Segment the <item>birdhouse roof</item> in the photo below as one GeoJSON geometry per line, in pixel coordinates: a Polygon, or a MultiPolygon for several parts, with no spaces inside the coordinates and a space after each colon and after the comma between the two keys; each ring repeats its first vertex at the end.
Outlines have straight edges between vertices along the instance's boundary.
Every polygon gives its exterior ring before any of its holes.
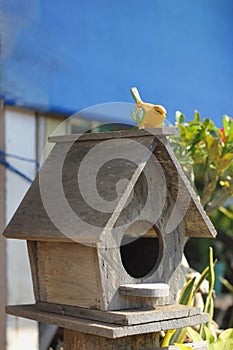
{"type": "Polygon", "coordinates": [[[183,212],[186,228],[186,236],[193,237],[214,237],[216,232],[194,191],[182,170],[167,141],[167,136],[178,135],[179,131],[175,128],[166,127],[147,130],[127,130],[103,133],[98,133],[78,135],[71,135],[51,137],[49,141],[55,143],[54,147],[4,232],[4,237],[33,240],[68,241],[72,239],[81,242],[97,243],[104,229],[113,227],[132,191],[137,180],[142,175],[143,170],[152,154],[155,156],[165,176],[167,188],[177,206],[173,209],[183,212]],[[98,185],[93,187],[90,180],[97,181],[98,185]],[[117,188],[116,183],[122,185],[117,188]],[[134,152],[132,157],[132,148],[134,152]]]}

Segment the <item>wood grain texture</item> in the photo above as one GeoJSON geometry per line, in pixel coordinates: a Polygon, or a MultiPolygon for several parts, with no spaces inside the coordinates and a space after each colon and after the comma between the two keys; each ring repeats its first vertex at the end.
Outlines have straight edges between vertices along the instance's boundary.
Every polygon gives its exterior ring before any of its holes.
{"type": "Polygon", "coordinates": [[[110,339],[105,337],[88,334],[75,331],[67,329],[64,329],[64,350],[124,350],[128,349],[141,350],[146,350],[151,349],[158,345],[159,339],[159,334],[153,333],[146,334],[140,335],[129,336],[116,339],[110,339]]]}
{"type": "Polygon", "coordinates": [[[184,305],[177,304],[173,305],[158,306],[154,309],[139,309],[112,311],[102,311],[76,307],[65,305],[42,302],[37,302],[35,308],[39,311],[49,312],[61,315],[65,315],[74,317],[81,318],[98,321],[106,323],[122,325],[134,325],[143,323],[147,323],[178,318],[186,318],[191,316],[200,315],[200,309],[196,307],[191,307],[184,305]]]}
{"type": "MultiPolygon", "coordinates": [[[[58,142],[55,146],[40,172],[40,177],[37,177],[11,221],[4,232],[6,237],[23,239],[40,240],[67,241],[71,239],[81,242],[96,243],[104,228],[109,225],[113,226],[118,217],[114,214],[113,218],[109,213],[98,211],[98,202],[95,209],[88,205],[82,197],[77,181],[77,176],[80,165],[87,154],[96,146],[111,139],[108,152],[114,155],[117,148],[115,140],[125,140],[124,154],[130,156],[130,145],[137,143],[142,145],[154,154],[162,168],[163,174],[165,175],[167,188],[175,203],[179,192],[180,199],[176,206],[177,210],[184,211],[183,215],[186,223],[186,236],[205,237],[212,237],[216,235],[214,228],[204,211],[168,144],[161,128],[159,136],[156,128],[155,134],[142,130],[134,130],[105,133],[87,134],[83,135],[85,142],[58,142]],[[182,207],[190,199],[187,209],[182,207]],[[63,189],[61,194],[60,188],[62,183],[63,189]],[[64,203],[72,209],[65,208],[64,203]],[[48,199],[42,201],[41,196],[48,199]],[[63,203],[63,196],[67,200],[63,203]],[[53,224],[54,220],[57,224],[53,224]]],[[[110,167],[106,166],[100,173],[98,180],[100,196],[111,202],[116,192],[116,184],[122,179],[133,180],[132,184],[133,188],[144,167],[145,155],[142,151],[139,167],[132,164],[127,160],[118,158],[118,161],[113,161],[110,167]]],[[[128,185],[127,192],[122,192],[121,204],[126,201],[130,191],[128,185]]],[[[124,209],[117,205],[117,212],[124,209]]],[[[135,149],[135,156],[139,152],[140,148],[135,149]]]]}
{"type": "MultiPolygon", "coordinates": [[[[95,209],[86,203],[81,193],[77,179],[78,179],[79,168],[84,158],[94,147],[99,145],[102,142],[98,140],[91,140],[87,142],[77,142],[72,145],[68,145],[61,143],[56,144],[25,197],[16,212],[11,221],[5,230],[4,235],[9,238],[27,239],[34,240],[59,241],[64,242],[72,240],[89,244],[96,244],[103,230],[111,217],[111,213],[98,211],[98,202],[96,202],[95,209]]],[[[133,162],[123,159],[123,158],[115,160],[112,160],[100,169],[97,180],[98,191],[101,197],[108,201],[114,200],[116,193],[116,184],[123,179],[130,181],[137,167],[133,162]]],[[[144,160],[145,155],[153,143],[153,134],[149,137],[137,137],[137,144],[143,145],[136,154],[138,162],[140,163],[140,159],[144,160]]],[[[125,147],[122,153],[130,159],[133,146],[135,150],[135,141],[127,139],[125,142],[125,147]]],[[[117,145],[113,144],[109,146],[109,154],[114,154],[117,145]]]]}
{"type": "Polygon", "coordinates": [[[123,295],[143,297],[157,297],[155,298],[163,297],[167,297],[169,294],[169,287],[167,284],[163,283],[144,283],[140,284],[132,284],[122,285],[118,288],[120,288],[120,293],[123,295]]]}
{"type": "MultiPolygon", "coordinates": [[[[124,208],[125,209],[118,214],[118,218],[114,226],[114,234],[107,234],[102,236],[102,242],[98,244],[99,263],[101,274],[101,283],[104,289],[105,301],[105,310],[115,310],[137,308],[153,307],[156,305],[175,304],[177,296],[177,291],[179,287],[180,271],[185,233],[185,226],[183,221],[170,233],[166,231],[166,224],[169,219],[174,201],[171,196],[165,185],[164,179],[161,174],[159,165],[151,160],[146,165],[141,176],[137,179],[129,205],[124,208]],[[154,228],[160,241],[159,255],[157,261],[150,272],[140,278],[136,278],[128,274],[122,263],[121,252],[119,248],[125,233],[128,229],[132,222],[137,220],[149,222],[154,228]],[[143,298],[124,296],[120,294],[120,286],[124,284],[132,284],[146,283],[165,283],[169,285],[169,296],[160,298],[143,298]],[[144,180],[146,175],[148,182],[144,180]]],[[[148,224],[145,229],[148,230],[148,224]]]]}
{"type": "Polygon", "coordinates": [[[149,129],[143,130],[138,130],[132,129],[109,132],[90,133],[80,134],[76,134],[60,136],[55,136],[49,137],[49,142],[73,142],[80,141],[97,140],[101,140],[115,138],[128,138],[154,135],[155,136],[170,136],[179,135],[179,128],[171,127],[162,127],[160,128],[149,129]]]}
{"type": "Polygon", "coordinates": [[[40,294],[40,301],[56,303],[98,309],[101,307],[101,300],[102,296],[98,276],[98,270],[96,249],[76,243],[37,242],[38,279],[40,294]]]}
{"type": "Polygon", "coordinates": [[[215,237],[217,233],[209,218],[206,214],[189,181],[185,175],[182,169],[168,143],[165,137],[159,139],[155,149],[154,154],[161,165],[166,178],[167,186],[176,204],[177,215],[179,215],[179,209],[182,214],[186,223],[186,236],[191,237],[215,237]]]}
{"type": "MultiPolygon", "coordinates": [[[[117,310],[142,308],[175,303],[179,284],[181,261],[185,236],[214,237],[215,231],[189,184],[167,143],[166,137],[161,134],[156,136],[144,132],[132,131],[128,132],[110,133],[104,135],[84,135],[83,142],[58,142],[35,180],[5,232],[5,237],[22,238],[37,240],[38,270],[32,273],[38,273],[39,294],[35,298],[41,301],[104,310],[117,310]],[[148,222],[156,233],[159,241],[158,256],[150,270],[143,275],[138,276],[130,273],[124,263],[120,247],[129,228],[135,221],[148,222]],[[96,186],[100,195],[108,204],[116,198],[112,212],[99,210],[99,197],[95,198],[94,207],[86,202],[79,187],[78,174],[84,160],[102,141],[107,142],[109,155],[114,155],[116,150],[120,149],[123,155],[112,160],[101,166],[96,177],[96,186]],[[169,295],[157,298],[120,295],[120,285],[141,283],[164,283],[169,285],[169,295]],[[117,184],[126,179],[126,184],[118,197],[117,184]],[[168,226],[172,216],[176,223],[169,231],[168,226]],[[137,160],[136,164],[131,161],[132,151],[137,160]],[[72,239],[86,246],[71,244],[72,239]]],[[[86,167],[86,173],[92,173],[94,156],[86,167]]],[[[93,197],[93,190],[88,182],[86,193],[93,197]]]]}
{"type": "Polygon", "coordinates": [[[8,306],[6,310],[9,314],[16,316],[32,319],[44,323],[56,325],[65,328],[109,338],[119,338],[139,334],[144,334],[162,331],[160,330],[176,329],[208,322],[209,318],[209,314],[202,314],[193,316],[168,320],[147,323],[129,326],[124,326],[109,324],[102,322],[78,318],[62,315],[57,315],[53,313],[38,311],[35,305],[25,305],[19,306],[8,306]]]}

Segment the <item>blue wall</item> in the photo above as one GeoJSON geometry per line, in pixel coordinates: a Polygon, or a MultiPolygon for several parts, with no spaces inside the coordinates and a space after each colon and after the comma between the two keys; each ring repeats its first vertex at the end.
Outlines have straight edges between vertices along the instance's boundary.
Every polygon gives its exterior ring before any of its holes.
{"type": "Polygon", "coordinates": [[[168,109],[168,117],[172,122],[176,109],[182,110],[187,116],[192,117],[194,108],[198,109],[203,117],[212,117],[219,125],[223,113],[233,115],[233,0],[133,0],[120,0],[116,1],[102,0],[19,0],[1,0],[1,43],[2,47],[1,62],[1,95],[15,104],[53,111],[63,111],[70,114],[85,107],[105,102],[117,101],[133,102],[128,89],[134,84],[140,89],[142,97],[147,101],[163,104],[168,109]]]}

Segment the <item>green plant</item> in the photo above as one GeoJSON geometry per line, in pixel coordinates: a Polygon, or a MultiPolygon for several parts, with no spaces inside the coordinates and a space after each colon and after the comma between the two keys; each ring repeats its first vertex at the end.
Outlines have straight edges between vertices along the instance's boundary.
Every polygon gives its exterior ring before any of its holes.
{"type": "Polygon", "coordinates": [[[233,285],[229,283],[229,281],[227,279],[223,278],[220,276],[218,277],[222,284],[227,288],[230,293],[233,293],[233,285]]]}
{"type": "Polygon", "coordinates": [[[188,350],[193,349],[191,347],[181,344],[179,344],[175,343],[175,344],[179,349],[184,350],[188,350]]]}
{"type": "MultiPolygon", "coordinates": [[[[226,201],[233,195],[233,120],[228,116],[223,117],[223,129],[218,129],[210,119],[205,119],[201,121],[199,113],[195,110],[194,120],[186,122],[183,113],[177,112],[176,116],[176,125],[180,130],[180,137],[171,137],[170,143],[182,167],[199,197],[201,202],[221,236],[225,234],[229,239],[233,239],[232,222],[233,214],[232,210],[233,206],[226,201]]],[[[203,311],[210,313],[210,322],[206,325],[200,326],[200,334],[192,341],[200,341],[206,339],[209,350],[220,350],[219,345],[223,346],[222,349],[231,350],[233,346],[226,347],[226,341],[233,334],[231,329],[225,331],[217,338],[210,332],[210,326],[212,321],[214,308],[213,301],[213,292],[215,277],[214,270],[213,251],[210,247],[209,261],[209,265],[202,273],[198,281],[194,279],[189,280],[183,289],[179,303],[183,300],[186,305],[190,305],[202,282],[208,275],[209,283],[209,290],[203,311]]],[[[182,344],[186,336],[188,329],[173,330],[167,331],[162,346],[167,346],[174,343],[182,349],[189,349],[189,347],[182,344]]],[[[224,243],[218,240],[212,242],[216,248],[218,257],[223,260],[227,257],[229,261],[232,253],[228,248],[223,248],[224,243]],[[219,254],[221,250],[225,253],[223,255],[219,254]]],[[[197,254],[197,249],[193,249],[196,255],[205,256],[206,247],[210,244],[210,240],[205,240],[206,245],[201,243],[202,254],[197,254]]]]}
{"type": "Polygon", "coordinates": [[[186,246],[185,252],[193,267],[200,271],[208,262],[207,257],[205,253],[210,244],[214,246],[215,257],[226,265],[226,275],[228,280],[233,280],[232,268],[233,254],[231,247],[233,243],[233,230],[232,225],[233,209],[233,119],[228,116],[223,116],[222,121],[223,126],[221,129],[216,127],[214,123],[209,119],[201,120],[199,113],[195,111],[193,120],[186,121],[184,115],[180,112],[176,112],[176,125],[180,130],[180,136],[170,138],[170,143],[177,157],[192,185],[199,197],[201,202],[214,225],[218,233],[217,239],[210,243],[210,239],[190,239],[186,246]]]}
{"type": "Polygon", "coordinates": [[[180,130],[180,138],[171,138],[171,144],[177,157],[193,186],[196,190],[207,213],[210,214],[222,206],[229,197],[233,195],[233,120],[228,116],[223,116],[223,129],[218,129],[210,119],[205,119],[201,121],[199,113],[195,111],[193,120],[185,123],[185,116],[179,112],[176,113],[176,125],[180,130]]]}
{"type": "MultiPolygon", "coordinates": [[[[187,334],[195,342],[199,342],[204,340],[207,342],[208,350],[233,350],[233,328],[228,329],[224,331],[218,336],[216,334],[212,334],[211,330],[211,326],[213,314],[213,289],[215,277],[214,272],[214,265],[217,261],[213,261],[213,250],[210,246],[209,251],[209,266],[205,268],[197,281],[196,282],[196,278],[192,278],[186,283],[181,292],[179,303],[187,305],[192,305],[193,300],[195,295],[199,290],[202,282],[208,277],[209,283],[209,290],[203,311],[210,313],[210,321],[205,325],[201,325],[199,332],[190,327],[185,328],[176,330],[168,330],[163,340],[162,347],[172,344],[183,350],[190,349],[190,347],[184,344],[182,344],[187,334]]],[[[233,287],[230,285],[231,289],[233,287]]]]}
{"type": "MultiPolygon", "coordinates": [[[[190,327],[188,327],[187,330],[189,335],[192,339],[195,342],[199,342],[205,340],[206,340],[208,348],[208,350],[232,350],[233,348],[233,328],[228,329],[222,332],[219,336],[215,338],[214,336],[207,327],[204,327],[204,336],[202,337],[201,338],[200,334],[190,327]]],[[[181,349],[183,349],[181,344],[175,344],[181,349]]]]}
{"type": "MultiPolygon", "coordinates": [[[[192,305],[194,298],[196,294],[199,290],[202,283],[207,277],[209,281],[209,290],[203,311],[209,313],[210,319],[207,325],[206,325],[209,329],[213,319],[214,304],[213,303],[213,289],[215,277],[214,270],[214,266],[217,261],[213,261],[213,250],[211,246],[209,249],[209,266],[205,268],[200,276],[196,282],[196,277],[195,277],[187,281],[183,288],[179,299],[179,303],[185,305],[192,305]]],[[[162,348],[172,344],[183,343],[186,337],[187,331],[186,327],[181,329],[167,331],[162,343],[162,348]]],[[[200,336],[204,334],[204,325],[201,325],[200,330],[200,336]]]]}

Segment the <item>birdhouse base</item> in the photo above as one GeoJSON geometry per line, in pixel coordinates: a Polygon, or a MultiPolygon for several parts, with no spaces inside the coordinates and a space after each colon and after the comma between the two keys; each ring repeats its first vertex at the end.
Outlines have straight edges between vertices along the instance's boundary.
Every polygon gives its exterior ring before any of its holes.
{"type": "Polygon", "coordinates": [[[64,329],[64,350],[118,350],[129,350],[127,349],[142,350],[156,349],[159,342],[159,333],[154,333],[142,334],[131,336],[127,336],[115,339],[108,338],[91,334],[84,333],[68,329],[64,329]]]}
{"type": "MultiPolygon", "coordinates": [[[[64,329],[64,350],[103,350],[101,349],[110,350],[122,350],[127,349],[142,350],[180,350],[175,346],[171,346],[164,348],[158,348],[159,337],[159,333],[151,333],[125,337],[116,339],[111,339],[88,334],[75,331],[67,329],[64,329]]],[[[185,344],[191,348],[189,349],[202,350],[208,350],[207,345],[205,341],[202,342],[185,344]]]]}
{"type": "Polygon", "coordinates": [[[201,313],[199,309],[180,305],[173,305],[158,307],[150,310],[146,309],[115,311],[106,311],[86,310],[79,308],[69,308],[65,312],[70,314],[64,316],[64,309],[60,308],[60,314],[50,310],[48,306],[46,311],[44,306],[39,303],[34,305],[26,305],[8,306],[6,310],[9,314],[34,320],[39,322],[46,323],[81,332],[95,335],[112,339],[150,333],[159,332],[163,330],[181,328],[208,322],[209,318],[209,314],[201,313]],[[74,312],[72,316],[72,309],[74,312]]]}

